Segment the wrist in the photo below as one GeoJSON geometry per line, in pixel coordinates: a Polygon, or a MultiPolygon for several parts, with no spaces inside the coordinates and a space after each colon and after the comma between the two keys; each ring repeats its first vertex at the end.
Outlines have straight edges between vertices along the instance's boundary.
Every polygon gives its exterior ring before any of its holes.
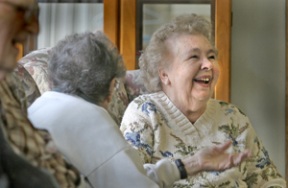
{"type": "Polygon", "coordinates": [[[180,174],[180,178],[182,179],[186,179],[188,175],[187,176],[187,172],[185,166],[182,161],[181,159],[177,159],[176,158],[175,163],[178,169],[180,174]]]}
{"type": "Polygon", "coordinates": [[[186,170],[188,176],[192,176],[198,173],[203,170],[201,167],[201,166],[198,161],[196,156],[194,155],[195,156],[190,156],[182,160],[183,163],[186,170]]]}

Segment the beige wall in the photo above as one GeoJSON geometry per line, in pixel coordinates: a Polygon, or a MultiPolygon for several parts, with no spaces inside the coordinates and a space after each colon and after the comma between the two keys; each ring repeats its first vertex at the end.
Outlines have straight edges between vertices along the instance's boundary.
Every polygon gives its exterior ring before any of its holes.
{"type": "Polygon", "coordinates": [[[232,0],[233,21],[232,34],[232,47],[231,60],[232,70],[231,74],[232,78],[231,83],[231,101],[239,107],[249,116],[251,121],[269,153],[271,158],[274,162],[282,175],[284,176],[285,172],[285,79],[285,0],[232,0]]]}

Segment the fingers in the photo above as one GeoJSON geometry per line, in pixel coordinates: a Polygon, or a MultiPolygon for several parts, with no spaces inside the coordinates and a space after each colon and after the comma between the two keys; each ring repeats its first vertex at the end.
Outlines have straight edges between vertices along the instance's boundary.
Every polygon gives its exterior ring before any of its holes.
{"type": "Polygon", "coordinates": [[[234,158],[232,154],[231,154],[227,157],[227,161],[223,164],[223,167],[219,170],[225,170],[230,168],[234,166],[234,159],[232,158],[234,158]]]}
{"type": "MultiPolygon", "coordinates": [[[[239,165],[242,161],[246,160],[247,158],[251,156],[251,152],[248,150],[244,150],[244,151],[240,153],[234,154],[229,155],[227,162],[228,163],[224,166],[230,166],[227,168],[231,168],[230,167],[239,165]]],[[[216,150],[218,150],[218,152],[223,152],[225,151],[231,146],[232,142],[233,141],[228,141],[224,143],[216,146],[216,150]]]]}
{"type": "Polygon", "coordinates": [[[224,170],[237,166],[242,162],[247,159],[247,158],[251,156],[251,155],[250,151],[246,150],[240,153],[234,154],[228,154],[226,157],[226,161],[227,162],[223,161],[219,163],[223,165],[219,165],[219,170],[224,170]]]}
{"type": "Polygon", "coordinates": [[[232,162],[236,165],[240,164],[241,162],[245,160],[249,157],[251,156],[251,154],[249,150],[246,150],[242,152],[238,154],[239,155],[234,158],[234,162],[232,162]]]}
{"type": "Polygon", "coordinates": [[[239,157],[242,157],[238,159],[242,161],[240,161],[241,163],[244,159],[245,160],[249,157],[251,156],[251,152],[247,150],[246,149],[243,153],[242,151],[242,155],[239,157]]]}
{"type": "Polygon", "coordinates": [[[217,150],[222,151],[223,151],[227,150],[230,146],[232,142],[232,140],[231,142],[230,140],[222,144],[218,145],[216,145],[217,150]]]}
{"type": "Polygon", "coordinates": [[[199,166],[201,166],[201,170],[220,170],[220,171],[228,169],[237,166],[251,155],[249,151],[247,150],[243,151],[239,153],[234,153],[231,151],[227,152],[226,150],[230,147],[232,143],[231,141],[227,141],[227,142],[215,146],[215,145],[211,147],[205,148],[199,151],[194,155],[192,155],[198,159],[199,166]]]}

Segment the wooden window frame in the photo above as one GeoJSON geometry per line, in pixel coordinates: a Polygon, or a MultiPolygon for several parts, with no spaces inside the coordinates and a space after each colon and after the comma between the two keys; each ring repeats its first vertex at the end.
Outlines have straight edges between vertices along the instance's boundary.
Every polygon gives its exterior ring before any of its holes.
{"type": "Polygon", "coordinates": [[[103,3],[103,0],[38,0],[38,3],[103,3]]]}

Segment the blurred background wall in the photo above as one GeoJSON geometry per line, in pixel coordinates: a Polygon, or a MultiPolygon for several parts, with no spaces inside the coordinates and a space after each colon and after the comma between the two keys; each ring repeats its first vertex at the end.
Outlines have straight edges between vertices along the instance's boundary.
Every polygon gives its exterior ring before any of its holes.
{"type": "Polygon", "coordinates": [[[249,116],[251,121],[255,128],[258,135],[263,142],[271,157],[274,162],[283,176],[285,175],[285,0],[232,0],[233,22],[232,30],[231,61],[232,70],[231,75],[231,102],[235,104],[249,116]]]}

